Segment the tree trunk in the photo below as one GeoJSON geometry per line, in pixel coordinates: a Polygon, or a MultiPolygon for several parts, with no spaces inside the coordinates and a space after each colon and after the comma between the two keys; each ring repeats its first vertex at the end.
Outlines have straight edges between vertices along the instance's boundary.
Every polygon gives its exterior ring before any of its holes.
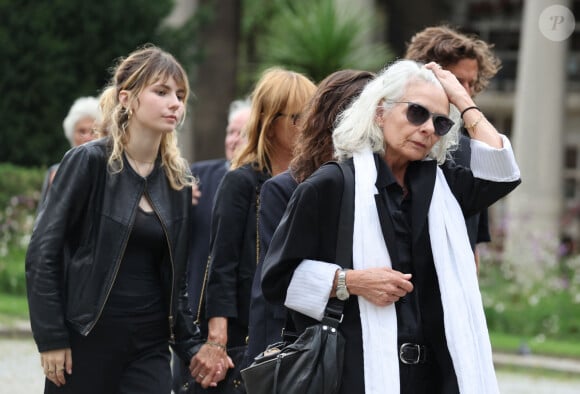
{"type": "Polygon", "coordinates": [[[194,97],[193,102],[193,130],[192,153],[191,161],[224,157],[224,142],[229,104],[235,99],[237,74],[238,45],[240,34],[241,9],[240,0],[199,0],[198,7],[210,7],[212,16],[210,21],[202,27],[199,38],[203,59],[196,69],[192,84],[194,97]]]}

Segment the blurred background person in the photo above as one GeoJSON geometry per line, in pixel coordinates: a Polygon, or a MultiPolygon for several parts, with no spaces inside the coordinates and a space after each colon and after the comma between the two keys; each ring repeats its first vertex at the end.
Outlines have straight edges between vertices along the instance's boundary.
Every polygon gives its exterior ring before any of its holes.
{"type": "MultiPolygon", "coordinates": [[[[98,135],[95,130],[102,117],[98,99],[94,97],[89,96],[87,97],[81,97],[75,100],[63,122],[63,128],[65,136],[72,147],[74,147],[95,139],[98,135]]],[[[58,163],[50,166],[47,171],[46,175],[43,182],[39,203],[39,207],[44,201],[59,165],[58,163]]]]}
{"type": "MultiPolygon", "coordinates": [[[[200,319],[200,303],[209,252],[210,225],[213,203],[216,191],[223,177],[230,167],[231,162],[237,149],[244,143],[243,129],[249,119],[251,104],[249,99],[234,101],[230,104],[224,144],[225,148],[225,158],[195,162],[190,166],[192,175],[197,178],[197,184],[193,188],[193,201],[191,209],[191,232],[188,263],[188,297],[190,308],[197,317],[197,323],[203,325],[203,332],[207,332],[207,321],[200,319]]],[[[176,394],[184,384],[189,381],[189,366],[183,363],[178,356],[174,355],[173,370],[174,390],[176,394]]]]}
{"type": "Polygon", "coordinates": [[[295,141],[298,134],[298,123],[306,105],[317,87],[302,74],[276,67],[265,70],[250,97],[252,102],[250,117],[245,129],[247,141],[242,149],[238,151],[232,163],[232,170],[226,173],[218,189],[212,213],[209,264],[209,271],[206,285],[203,318],[208,320],[207,342],[193,360],[191,367],[192,374],[204,388],[214,379],[208,370],[217,363],[227,364],[227,349],[237,368],[217,387],[222,392],[232,392],[231,383],[238,390],[245,390],[238,372],[247,347],[247,343],[251,288],[260,248],[257,236],[257,223],[260,189],[265,180],[286,170],[292,158],[295,141]]]}
{"type": "MultiPolygon", "coordinates": [[[[490,79],[494,77],[501,67],[501,61],[492,51],[492,46],[474,35],[464,34],[446,25],[441,25],[427,28],[415,34],[408,44],[405,58],[425,63],[436,62],[444,69],[453,73],[472,98],[485,89],[489,83],[490,79]]],[[[479,267],[479,255],[477,244],[491,241],[489,228],[488,209],[486,208],[480,212],[466,218],[468,233],[477,266],[479,267]]],[[[452,151],[452,156],[456,163],[469,169],[471,160],[471,151],[469,134],[466,129],[462,126],[459,141],[458,148],[452,151]]]]}

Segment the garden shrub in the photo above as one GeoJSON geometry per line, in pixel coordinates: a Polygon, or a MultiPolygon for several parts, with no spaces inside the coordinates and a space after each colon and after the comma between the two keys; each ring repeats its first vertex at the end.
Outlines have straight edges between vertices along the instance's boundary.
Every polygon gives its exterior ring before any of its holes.
{"type": "Polygon", "coordinates": [[[40,168],[25,168],[7,164],[0,164],[0,292],[8,294],[25,294],[24,258],[32,229],[40,192],[46,169],[40,168]]]}
{"type": "Polygon", "coordinates": [[[488,326],[491,331],[521,336],[523,338],[530,338],[538,342],[548,339],[568,340],[573,342],[580,340],[580,316],[578,312],[580,308],[580,256],[575,256],[561,262],[568,267],[563,271],[560,266],[547,266],[544,271],[541,280],[534,283],[530,282],[524,285],[514,280],[506,269],[506,264],[493,263],[489,262],[482,264],[480,275],[480,284],[488,326]],[[570,276],[563,276],[561,272],[569,272],[570,276]]]}

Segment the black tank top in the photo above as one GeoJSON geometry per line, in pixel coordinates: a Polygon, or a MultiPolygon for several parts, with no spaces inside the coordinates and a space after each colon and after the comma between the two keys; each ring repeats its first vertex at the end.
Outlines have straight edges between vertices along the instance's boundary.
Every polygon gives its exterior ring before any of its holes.
{"type": "Polygon", "coordinates": [[[119,270],[105,308],[104,315],[115,317],[138,316],[147,316],[153,318],[164,316],[166,312],[161,281],[161,266],[166,248],[166,241],[163,229],[159,220],[154,212],[146,212],[139,208],[134,223],[119,270]]]}

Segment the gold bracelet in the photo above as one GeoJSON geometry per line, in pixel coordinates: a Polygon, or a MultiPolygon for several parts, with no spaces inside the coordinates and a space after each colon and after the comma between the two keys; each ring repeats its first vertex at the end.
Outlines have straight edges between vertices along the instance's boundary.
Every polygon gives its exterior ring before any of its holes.
{"type": "Polygon", "coordinates": [[[205,344],[212,346],[217,347],[225,351],[226,351],[226,345],[218,343],[219,342],[206,341],[205,344]]]}
{"type": "Polygon", "coordinates": [[[480,122],[484,117],[484,116],[482,113],[479,118],[470,125],[464,127],[469,131],[474,131],[474,129],[480,122]]]}

